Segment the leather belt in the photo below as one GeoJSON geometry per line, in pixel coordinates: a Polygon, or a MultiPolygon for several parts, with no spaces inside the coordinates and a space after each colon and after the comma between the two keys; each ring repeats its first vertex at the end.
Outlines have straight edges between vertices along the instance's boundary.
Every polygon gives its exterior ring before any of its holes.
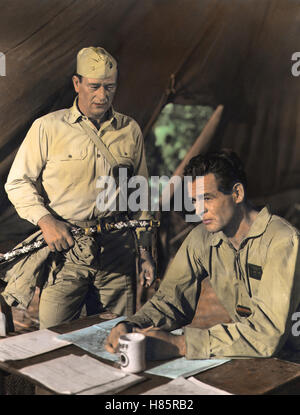
{"type": "Polygon", "coordinates": [[[83,221],[72,220],[68,220],[69,223],[75,226],[77,226],[81,228],[86,228],[100,225],[102,227],[101,228],[105,229],[106,225],[107,225],[129,220],[129,216],[125,213],[120,213],[122,214],[117,214],[112,216],[96,218],[91,220],[83,221]]]}

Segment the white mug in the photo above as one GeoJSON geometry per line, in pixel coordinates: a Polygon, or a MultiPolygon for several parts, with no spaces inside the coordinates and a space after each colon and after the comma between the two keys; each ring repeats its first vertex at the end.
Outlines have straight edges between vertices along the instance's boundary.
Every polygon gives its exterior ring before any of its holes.
{"type": "Polygon", "coordinates": [[[137,373],[145,370],[146,366],[146,360],[145,356],[146,352],[146,338],[143,334],[139,333],[129,333],[120,336],[119,341],[119,362],[122,370],[126,372],[137,373]]]}

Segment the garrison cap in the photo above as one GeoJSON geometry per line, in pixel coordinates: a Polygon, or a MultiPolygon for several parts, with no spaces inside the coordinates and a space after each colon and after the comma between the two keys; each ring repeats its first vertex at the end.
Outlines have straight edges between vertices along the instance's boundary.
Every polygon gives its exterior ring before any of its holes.
{"type": "Polygon", "coordinates": [[[104,48],[100,47],[88,47],[80,50],[77,55],[77,73],[82,76],[89,78],[107,78],[115,74],[117,70],[117,62],[104,48]]]}

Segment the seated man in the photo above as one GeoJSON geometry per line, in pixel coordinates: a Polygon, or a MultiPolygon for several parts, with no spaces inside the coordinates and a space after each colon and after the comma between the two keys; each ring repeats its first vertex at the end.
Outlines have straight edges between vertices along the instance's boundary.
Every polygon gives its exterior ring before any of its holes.
{"type": "Polygon", "coordinates": [[[119,335],[133,330],[143,332],[148,336],[150,359],[162,359],[185,355],[189,359],[199,359],[227,357],[269,357],[275,355],[286,345],[289,338],[298,341],[292,334],[292,316],[299,306],[300,294],[299,232],[282,218],[271,214],[266,207],[259,211],[253,208],[247,200],[247,180],[240,161],[234,152],[226,151],[195,156],[186,167],[185,176],[192,176],[192,181],[188,189],[196,208],[196,213],[202,215],[202,222],[190,232],[175,257],[157,292],[137,313],[124,322],[114,327],[107,340],[106,349],[116,353],[119,335]],[[177,328],[188,325],[192,321],[199,297],[201,281],[208,276],[218,297],[230,315],[232,322],[217,324],[207,329],[185,327],[184,335],[175,335],[168,333],[177,328]]]}

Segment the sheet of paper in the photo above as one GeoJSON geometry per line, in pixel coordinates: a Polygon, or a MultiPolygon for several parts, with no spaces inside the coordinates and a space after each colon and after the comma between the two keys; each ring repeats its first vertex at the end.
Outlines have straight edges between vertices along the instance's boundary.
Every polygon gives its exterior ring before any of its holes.
{"type": "Polygon", "coordinates": [[[105,341],[112,328],[119,322],[123,321],[127,317],[120,317],[115,319],[107,321],[82,329],[78,330],[58,336],[59,339],[68,341],[85,350],[95,355],[111,361],[118,361],[119,357],[118,354],[111,354],[105,350],[105,341]]]}
{"type": "Polygon", "coordinates": [[[65,340],[58,339],[58,334],[48,329],[43,329],[20,335],[10,337],[0,340],[0,361],[17,360],[29,358],[43,353],[63,347],[71,343],[65,340]]]}
{"type": "Polygon", "coordinates": [[[194,377],[189,377],[187,380],[189,381],[205,392],[204,394],[209,395],[232,395],[232,394],[221,389],[214,387],[202,382],[194,377]]]}
{"type": "Polygon", "coordinates": [[[143,395],[230,395],[230,393],[206,384],[198,380],[193,377],[186,379],[183,377],[179,377],[161,386],[155,388],[144,393],[143,395]]]}
{"type": "Polygon", "coordinates": [[[153,368],[146,371],[145,373],[153,374],[170,378],[174,379],[181,376],[184,377],[192,376],[193,375],[228,362],[231,359],[215,359],[193,360],[189,360],[184,357],[178,358],[166,363],[157,366],[153,368]]]}
{"type": "Polygon", "coordinates": [[[79,394],[83,395],[100,394],[111,394],[129,387],[133,384],[145,379],[140,376],[132,374],[128,374],[120,370],[99,361],[87,355],[81,356],[77,356],[72,354],[23,368],[20,372],[39,382],[53,391],[62,394],[79,394]]]}

